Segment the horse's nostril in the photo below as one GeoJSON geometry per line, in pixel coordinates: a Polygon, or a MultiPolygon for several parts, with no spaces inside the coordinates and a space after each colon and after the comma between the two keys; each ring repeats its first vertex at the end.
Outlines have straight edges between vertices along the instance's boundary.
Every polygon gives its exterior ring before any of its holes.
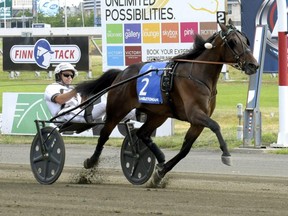
{"type": "Polygon", "coordinates": [[[256,73],[258,68],[259,68],[259,64],[247,63],[246,63],[243,69],[244,69],[245,73],[249,75],[255,74],[256,73]]]}
{"type": "Polygon", "coordinates": [[[248,66],[249,67],[256,70],[259,68],[259,64],[257,64],[249,63],[248,66]]]}

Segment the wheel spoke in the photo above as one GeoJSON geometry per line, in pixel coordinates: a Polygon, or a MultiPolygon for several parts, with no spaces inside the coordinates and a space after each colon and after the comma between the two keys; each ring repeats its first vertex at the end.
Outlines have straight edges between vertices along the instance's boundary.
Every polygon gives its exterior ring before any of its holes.
{"type": "Polygon", "coordinates": [[[139,162],[138,158],[137,160],[135,160],[134,159],[133,164],[130,175],[131,177],[134,176],[134,175],[139,163],[139,162]]]}
{"type": "Polygon", "coordinates": [[[34,158],[33,159],[33,163],[35,163],[45,160],[43,155],[42,154],[38,156],[34,158]]]}
{"type": "Polygon", "coordinates": [[[44,169],[43,172],[43,177],[46,181],[48,174],[48,169],[49,163],[47,159],[45,162],[44,160],[43,169],[44,169]]]}
{"type": "Polygon", "coordinates": [[[126,150],[123,152],[124,156],[127,156],[132,158],[135,157],[134,154],[130,151],[126,150]]]}
{"type": "Polygon", "coordinates": [[[140,148],[138,152],[140,156],[144,155],[145,154],[149,151],[151,150],[147,147],[145,147],[141,149],[140,148]]]}
{"type": "Polygon", "coordinates": [[[57,158],[50,154],[50,158],[49,156],[50,161],[58,165],[61,163],[60,160],[57,159],[57,158]]]}
{"type": "Polygon", "coordinates": [[[133,144],[130,144],[129,142],[129,144],[131,151],[132,154],[136,154],[138,150],[137,148],[138,147],[133,144]]]}

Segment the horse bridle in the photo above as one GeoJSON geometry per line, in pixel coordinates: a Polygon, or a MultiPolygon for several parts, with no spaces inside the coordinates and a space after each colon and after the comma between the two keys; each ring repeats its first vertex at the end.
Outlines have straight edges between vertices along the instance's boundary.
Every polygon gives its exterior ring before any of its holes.
{"type": "Polygon", "coordinates": [[[235,52],[236,51],[232,49],[228,42],[228,37],[232,32],[237,33],[237,32],[241,34],[235,27],[231,26],[226,32],[221,31],[219,32],[218,33],[223,42],[229,49],[232,53],[235,59],[235,63],[221,62],[208,61],[198,60],[180,59],[175,59],[172,61],[181,62],[188,62],[204,64],[222,64],[220,65],[226,64],[230,65],[235,68],[239,70],[245,70],[245,61],[241,62],[241,56],[243,56],[246,52],[250,52],[252,51],[248,48],[245,49],[244,43],[243,42],[240,38],[238,34],[235,35],[239,38],[239,39],[241,42],[243,52],[239,54],[235,52]]]}
{"type": "MultiPolygon", "coordinates": [[[[242,55],[243,56],[246,53],[252,51],[248,48],[245,48],[245,46],[243,42],[240,38],[238,34],[237,33],[241,34],[242,36],[242,33],[238,31],[235,27],[231,26],[230,27],[226,32],[220,31],[219,34],[221,38],[225,44],[229,49],[232,53],[237,64],[231,65],[237,69],[245,70],[245,66],[246,62],[244,60],[243,63],[240,59],[242,55]],[[228,36],[232,34],[230,33],[235,33],[239,40],[240,42],[241,40],[242,49],[243,51],[239,54],[232,49],[228,42],[228,36]]],[[[247,38],[245,35],[244,36],[247,38]]]]}

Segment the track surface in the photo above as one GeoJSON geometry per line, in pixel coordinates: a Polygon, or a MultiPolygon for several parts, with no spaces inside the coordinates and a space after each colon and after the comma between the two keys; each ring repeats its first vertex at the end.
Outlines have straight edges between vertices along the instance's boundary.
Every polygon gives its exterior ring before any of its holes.
{"type": "MultiPolygon", "coordinates": [[[[38,215],[144,215],[241,215],[249,216],[262,215],[287,215],[288,209],[288,183],[287,172],[288,156],[280,156],[263,153],[235,153],[234,168],[228,168],[220,163],[220,152],[201,152],[191,153],[195,160],[187,158],[165,178],[166,188],[152,189],[145,186],[133,186],[126,180],[118,166],[119,162],[116,153],[112,153],[106,149],[108,153],[103,155],[108,165],[104,161],[102,167],[89,172],[83,170],[82,165],[78,164],[78,160],[83,161],[82,155],[77,146],[71,147],[67,145],[67,160],[62,174],[58,181],[52,185],[40,185],[34,178],[29,165],[29,150],[28,146],[14,146],[0,145],[0,216],[19,215],[23,216],[38,215]],[[89,176],[92,184],[79,184],[79,178],[83,175],[89,176]],[[23,158],[16,152],[20,149],[23,158]],[[76,166],[72,161],[77,161],[76,166]],[[222,171],[217,171],[222,167],[222,171]],[[213,172],[211,167],[215,168],[213,172]]],[[[82,154],[88,156],[92,153],[87,151],[82,154]]],[[[166,155],[175,154],[175,152],[166,152],[166,155]]],[[[83,148],[91,150],[90,145],[83,148]]]]}

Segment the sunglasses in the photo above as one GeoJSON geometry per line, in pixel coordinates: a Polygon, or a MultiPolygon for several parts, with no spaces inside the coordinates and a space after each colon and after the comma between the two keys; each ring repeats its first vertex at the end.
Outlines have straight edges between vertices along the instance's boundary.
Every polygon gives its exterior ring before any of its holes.
{"type": "Polygon", "coordinates": [[[65,74],[63,73],[62,75],[67,78],[70,76],[73,80],[74,76],[73,74],[65,74]]]}

